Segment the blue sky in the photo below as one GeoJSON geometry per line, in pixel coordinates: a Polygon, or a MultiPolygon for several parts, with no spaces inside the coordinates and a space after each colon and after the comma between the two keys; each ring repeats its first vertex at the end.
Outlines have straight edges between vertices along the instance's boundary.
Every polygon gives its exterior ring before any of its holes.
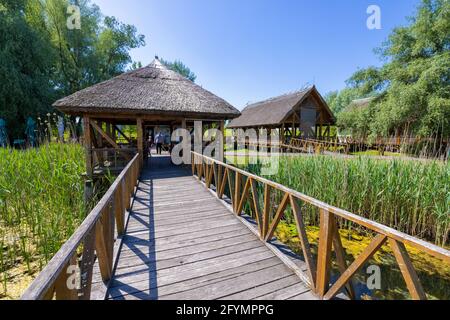
{"type": "Polygon", "coordinates": [[[420,0],[277,0],[93,0],[105,15],[113,15],[123,22],[135,25],[140,33],[146,36],[147,46],[132,51],[132,58],[146,65],[157,55],[167,60],[180,59],[194,71],[198,77],[196,82],[241,109],[249,102],[254,102],[298,89],[307,84],[315,84],[322,94],[343,88],[350,75],[359,68],[381,64],[373,50],[386,40],[392,28],[407,24],[406,17],[413,15],[420,0]],[[374,4],[381,8],[382,30],[370,30],[366,27],[367,7],[374,4]]]}

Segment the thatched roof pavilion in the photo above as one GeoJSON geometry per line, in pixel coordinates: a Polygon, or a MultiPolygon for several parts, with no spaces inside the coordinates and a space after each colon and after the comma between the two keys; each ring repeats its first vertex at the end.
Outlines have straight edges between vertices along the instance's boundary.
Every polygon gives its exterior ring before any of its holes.
{"type": "Polygon", "coordinates": [[[269,129],[279,129],[283,138],[287,132],[291,136],[296,136],[301,134],[308,137],[322,137],[329,132],[329,126],[334,125],[336,120],[333,114],[325,101],[318,91],[315,86],[307,89],[269,99],[249,105],[243,110],[241,116],[231,121],[228,127],[232,129],[245,128],[251,128],[258,129],[262,128],[269,129]],[[326,131],[320,130],[323,125],[327,127],[326,131]]]}
{"type": "Polygon", "coordinates": [[[68,114],[78,114],[82,113],[99,114],[105,113],[112,114],[131,115],[132,120],[136,118],[136,114],[143,115],[161,115],[190,117],[194,118],[199,117],[203,119],[228,119],[238,117],[241,113],[227,102],[177,73],[164,66],[159,60],[155,59],[150,65],[133,71],[128,72],[106,81],[87,88],[55,102],[53,106],[68,114]]]}
{"type": "Polygon", "coordinates": [[[125,154],[124,147],[117,142],[118,134],[129,142],[128,149],[132,149],[133,145],[137,145],[137,151],[145,157],[145,144],[148,139],[146,131],[152,132],[161,126],[167,126],[171,131],[177,127],[189,128],[188,124],[198,120],[208,123],[214,122],[223,128],[225,120],[236,118],[241,113],[226,101],[164,66],[157,57],[149,66],[128,72],[101,83],[94,85],[55,102],[54,107],[67,114],[83,117],[84,128],[93,128],[89,130],[84,130],[84,140],[87,150],[87,163],[88,173],[104,161],[95,151],[100,151],[104,155],[105,145],[109,145],[115,153],[125,154]],[[137,126],[137,142],[135,143],[120,130],[119,125],[129,124],[137,126]]]}

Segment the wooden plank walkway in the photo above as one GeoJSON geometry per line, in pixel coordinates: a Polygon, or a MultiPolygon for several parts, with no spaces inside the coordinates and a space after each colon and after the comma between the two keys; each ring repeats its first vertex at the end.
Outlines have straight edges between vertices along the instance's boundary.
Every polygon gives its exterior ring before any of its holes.
{"type": "Polygon", "coordinates": [[[106,295],[106,299],[126,300],[187,299],[206,300],[219,299],[316,299],[309,288],[246,226],[219,200],[215,197],[185,169],[171,165],[168,157],[153,157],[150,162],[150,166],[142,171],[141,179],[127,224],[126,233],[118,250],[118,257],[113,277],[106,295]]]}

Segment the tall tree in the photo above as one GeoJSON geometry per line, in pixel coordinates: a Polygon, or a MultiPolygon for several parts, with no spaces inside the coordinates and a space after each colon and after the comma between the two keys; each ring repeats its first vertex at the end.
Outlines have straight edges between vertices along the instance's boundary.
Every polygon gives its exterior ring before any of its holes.
{"type": "MultiPolygon", "coordinates": [[[[423,136],[438,135],[450,137],[450,0],[422,0],[415,17],[410,18],[409,26],[394,29],[386,42],[377,51],[380,57],[387,62],[380,68],[371,68],[359,71],[353,75],[348,87],[369,94],[377,94],[379,98],[370,104],[371,112],[365,112],[365,117],[358,117],[359,121],[370,124],[370,132],[371,136],[387,135],[399,130],[423,136]]],[[[353,107],[338,116],[342,118],[352,118],[348,113],[357,112],[353,107]]]]}
{"type": "Polygon", "coordinates": [[[10,139],[24,137],[26,119],[28,116],[35,117],[39,114],[46,114],[50,109],[50,105],[54,97],[51,78],[52,60],[51,44],[36,31],[27,24],[24,13],[26,5],[25,0],[0,0],[0,117],[6,120],[10,139]]]}
{"type": "Polygon", "coordinates": [[[194,83],[197,77],[197,76],[191,71],[189,67],[188,67],[183,63],[179,60],[175,60],[174,62],[167,61],[163,59],[160,59],[161,63],[162,63],[170,69],[180,74],[194,83]]]}
{"type": "Polygon", "coordinates": [[[144,35],[138,35],[135,26],[120,23],[115,17],[103,17],[98,6],[92,4],[90,0],[78,0],[74,1],[62,0],[28,0],[27,15],[28,20],[31,25],[42,32],[52,42],[56,57],[55,64],[55,84],[61,95],[67,95],[79,90],[110,78],[124,72],[132,60],[129,54],[129,50],[145,45],[144,35]],[[67,27],[71,15],[67,13],[69,5],[77,5],[80,9],[80,29],[67,27]]]}
{"type": "Polygon", "coordinates": [[[134,26],[122,23],[113,17],[104,17],[97,6],[86,0],[0,0],[0,80],[2,85],[0,89],[0,117],[6,118],[11,137],[22,137],[26,118],[44,114],[52,110],[51,103],[59,97],[71,94],[79,90],[110,78],[124,72],[132,62],[129,50],[145,45],[144,36],[138,34],[134,26]],[[78,10],[72,11],[74,4],[79,10],[79,26],[70,24],[71,20],[78,10]]]}

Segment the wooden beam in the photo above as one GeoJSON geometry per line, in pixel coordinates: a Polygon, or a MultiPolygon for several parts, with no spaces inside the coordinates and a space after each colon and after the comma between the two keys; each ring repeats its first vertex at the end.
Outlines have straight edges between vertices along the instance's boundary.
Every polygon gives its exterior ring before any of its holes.
{"type": "Polygon", "coordinates": [[[239,204],[237,207],[236,213],[239,217],[242,213],[243,207],[247,199],[250,187],[250,180],[252,178],[247,178],[244,188],[243,192],[240,199],[239,204]]]}
{"type": "Polygon", "coordinates": [[[91,132],[90,119],[87,115],[83,117],[84,139],[86,158],[86,170],[88,177],[92,177],[93,173],[92,154],[92,139],[91,132]]]}
{"type": "Polygon", "coordinates": [[[354,261],[341,276],[334,284],[326,294],[325,293],[324,299],[327,300],[332,299],[361,267],[363,266],[365,262],[369,260],[373,255],[385,242],[387,238],[385,235],[377,235],[368,246],[354,261]]]}
{"type": "MultiPolygon", "coordinates": [[[[347,269],[348,268],[345,256],[345,251],[343,247],[338,227],[338,226],[335,219],[334,222],[334,230],[333,245],[336,256],[337,263],[340,273],[343,274],[347,269]]],[[[351,278],[346,286],[347,293],[352,300],[356,299],[355,298],[355,293],[353,287],[353,285],[351,280],[351,278]]]]}
{"type": "Polygon", "coordinates": [[[291,207],[292,207],[296,224],[303,255],[305,259],[308,268],[308,272],[313,289],[316,283],[316,265],[314,259],[312,255],[311,248],[307,236],[306,230],[301,213],[301,209],[294,197],[291,194],[290,199],[291,207]]]}
{"type": "Polygon", "coordinates": [[[285,193],[283,198],[279,206],[274,218],[265,238],[265,241],[270,241],[273,236],[278,225],[281,219],[288,204],[290,195],[287,193],[285,193]]]}
{"type": "Polygon", "coordinates": [[[114,129],[117,130],[118,134],[119,132],[121,136],[130,144],[131,144],[131,139],[126,136],[122,131],[122,130],[119,129],[117,125],[114,125],[114,129]]]}
{"type": "Polygon", "coordinates": [[[108,142],[111,146],[117,149],[121,149],[120,148],[112,138],[104,131],[103,130],[95,121],[91,121],[90,123],[93,128],[108,142]]]}

